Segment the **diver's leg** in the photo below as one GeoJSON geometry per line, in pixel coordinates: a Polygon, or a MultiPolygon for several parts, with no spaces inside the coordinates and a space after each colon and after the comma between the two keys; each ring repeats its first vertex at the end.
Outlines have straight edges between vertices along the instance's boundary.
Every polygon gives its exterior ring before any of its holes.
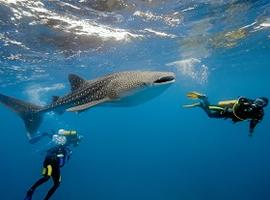
{"type": "Polygon", "coordinates": [[[207,107],[206,109],[206,107],[202,107],[204,111],[205,111],[209,118],[224,118],[224,117],[221,113],[220,111],[212,110],[207,107]]]}
{"type": "Polygon", "coordinates": [[[30,188],[34,190],[41,185],[49,180],[50,177],[49,176],[45,176],[41,178],[30,188]]]}
{"type": "Polygon", "coordinates": [[[35,182],[27,192],[26,198],[24,199],[30,199],[28,200],[32,199],[32,196],[36,188],[38,187],[49,180],[49,176],[45,176],[41,178],[36,182],[35,182]]]}
{"type": "Polygon", "coordinates": [[[209,118],[222,118],[224,117],[219,110],[214,110],[210,109],[210,104],[208,99],[205,95],[205,97],[201,98],[200,97],[201,101],[200,107],[205,111],[209,118]]]}
{"type": "Polygon", "coordinates": [[[44,200],[48,200],[54,193],[60,185],[61,178],[60,173],[60,167],[58,166],[54,168],[53,171],[52,176],[54,184],[48,192],[45,198],[44,199],[44,200]]]}
{"type": "Polygon", "coordinates": [[[211,106],[206,95],[196,92],[189,92],[186,96],[192,99],[198,99],[201,101],[191,104],[183,105],[184,108],[189,108],[200,107],[205,111],[209,118],[224,118],[224,112],[223,114],[224,109],[223,108],[217,109],[218,106],[211,106]],[[215,109],[212,108],[215,107],[215,109]]]}
{"type": "Polygon", "coordinates": [[[43,177],[41,178],[31,186],[32,187],[28,190],[26,198],[27,200],[31,200],[32,198],[32,196],[36,188],[38,187],[49,180],[50,176],[51,176],[52,170],[51,170],[52,168],[50,164],[47,164],[47,160],[45,159],[43,166],[43,169],[42,173],[43,177]]]}

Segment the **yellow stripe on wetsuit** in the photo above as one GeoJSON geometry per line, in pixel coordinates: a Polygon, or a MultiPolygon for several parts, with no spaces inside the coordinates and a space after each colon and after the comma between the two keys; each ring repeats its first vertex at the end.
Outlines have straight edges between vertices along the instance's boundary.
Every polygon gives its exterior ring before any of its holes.
{"type": "MultiPolygon", "coordinates": [[[[42,173],[43,176],[47,175],[45,176],[51,176],[52,174],[52,167],[53,166],[49,165],[45,168],[43,168],[42,173]]],[[[62,179],[61,175],[60,174],[59,181],[60,183],[62,179]]]]}
{"type": "Polygon", "coordinates": [[[51,176],[52,174],[52,166],[51,165],[47,165],[47,167],[45,168],[43,168],[42,173],[42,175],[51,176]]]}

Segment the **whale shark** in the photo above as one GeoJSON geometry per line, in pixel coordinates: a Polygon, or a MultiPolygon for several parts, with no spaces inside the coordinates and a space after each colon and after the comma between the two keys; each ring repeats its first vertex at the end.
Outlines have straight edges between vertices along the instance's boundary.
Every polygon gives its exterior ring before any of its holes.
{"type": "Polygon", "coordinates": [[[133,106],[141,104],[157,96],[167,89],[175,80],[175,74],[171,72],[145,71],[126,71],[122,72],[114,73],[91,80],[87,80],[75,74],[69,74],[68,78],[70,83],[71,89],[70,93],[63,96],[53,96],[51,103],[45,106],[36,105],[32,103],[26,102],[0,93],[0,102],[18,114],[23,119],[27,133],[28,138],[31,139],[40,126],[44,114],[51,111],[61,115],[66,111],[79,113],[87,110],[95,106],[101,105],[120,106],[133,106]]]}

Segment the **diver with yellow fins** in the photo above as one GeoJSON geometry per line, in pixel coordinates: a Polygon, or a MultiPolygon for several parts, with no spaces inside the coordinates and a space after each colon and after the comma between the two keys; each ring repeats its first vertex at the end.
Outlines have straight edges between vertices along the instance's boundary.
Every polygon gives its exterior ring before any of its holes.
{"type": "Polygon", "coordinates": [[[44,158],[42,174],[44,176],[34,183],[28,191],[24,200],[31,200],[34,192],[38,187],[46,182],[52,177],[54,185],[50,188],[44,200],[48,200],[54,193],[60,185],[61,179],[60,168],[64,166],[69,159],[72,153],[70,146],[73,145],[74,147],[78,146],[82,138],[83,137],[76,132],[78,131],[72,131],[61,129],[51,137],[52,139],[53,147],[47,150],[45,160],[44,158]]]}
{"type": "Polygon", "coordinates": [[[221,101],[216,105],[212,105],[210,104],[206,95],[196,92],[192,91],[192,92],[187,93],[187,97],[191,99],[197,99],[200,101],[195,103],[183,106],[184,108],[188,108],[199,107],[203,109],[210,118],[221,118],[226,119],[230,118],[234,123],[248,120],[250,121],[249,130],[249,134],[251,137],[257,124],[263,119],[264,113],[264,109],[268,104],[268,98],[264,97],[259,97],[254,100],[243,97],[239,97],[238,99],[232,100],[221,101]]]}

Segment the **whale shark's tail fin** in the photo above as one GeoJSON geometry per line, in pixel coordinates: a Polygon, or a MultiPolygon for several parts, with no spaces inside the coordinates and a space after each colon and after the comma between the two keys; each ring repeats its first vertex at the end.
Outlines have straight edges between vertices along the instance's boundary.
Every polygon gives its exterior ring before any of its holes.
{"type": "Polygon", "coordinates": [[[0,95],[0,102],[18,114],[23,120],[24,121],[27,132],[27,135],[29,139],[31,139],[33,135],[37,130],[41,123],[42,119],[42,112],[39,111],[43,108],[40,106],[39,106],[29,103],[23,101],[18,99],[1,94],[0,95]]]}

